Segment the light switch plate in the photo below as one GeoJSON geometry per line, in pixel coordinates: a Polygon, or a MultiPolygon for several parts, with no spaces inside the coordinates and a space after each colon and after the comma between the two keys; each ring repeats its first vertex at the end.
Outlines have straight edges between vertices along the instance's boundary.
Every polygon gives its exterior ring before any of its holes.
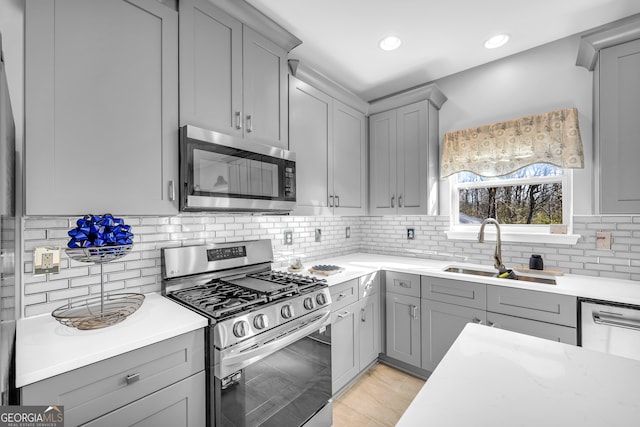
{"type": "Polygon", "coordinates": [[[611,232],[596,232],[596,248],[598,249],[607,250],[611,250],[611,232]]]}
{"type": "Polygon", "coordinates": [[[407,228],[407,239],[410,240],[414,240],[415,238],[415,229],[413,228],[407,228]]]}

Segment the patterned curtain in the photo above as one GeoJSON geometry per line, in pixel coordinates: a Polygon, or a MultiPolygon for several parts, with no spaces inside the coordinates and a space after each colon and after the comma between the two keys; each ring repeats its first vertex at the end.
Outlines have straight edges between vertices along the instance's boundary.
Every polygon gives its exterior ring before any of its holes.
{"type": "Polygon", "coordinates": [[[578,113],[576,108],[570,108],[473,128],[445,133],[441,167],[441,178],[445,178],[458,172],[467,171],[486,177],[496,177],[510,174],[521,168],[538,163],[547,163],[563,168],[584,168],[584,156],[578,121],[578,113]]]}

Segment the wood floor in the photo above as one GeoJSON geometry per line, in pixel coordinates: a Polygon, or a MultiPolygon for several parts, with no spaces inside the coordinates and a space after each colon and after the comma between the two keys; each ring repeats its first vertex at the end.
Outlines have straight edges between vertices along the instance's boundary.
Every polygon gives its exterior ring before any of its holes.
{"type": "Polygon", "coordinates": [[[333,427],[369,427],[394,426],[420,389],[424,386],[425,381],[383,364],[379,362],[361,376],[353,385],[333,402],[333,427]]]}

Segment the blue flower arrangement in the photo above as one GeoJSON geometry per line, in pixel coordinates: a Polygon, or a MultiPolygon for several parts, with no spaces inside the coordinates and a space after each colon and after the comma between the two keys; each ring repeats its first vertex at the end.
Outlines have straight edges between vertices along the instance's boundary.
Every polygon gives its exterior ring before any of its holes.
{"type": "Polygon", "coordinates": [[[68,243],[68,248],[81,248],[98,247],[120,245],[129,245],[133,243],[133,235],[130,231],[131,227],[125,224],[121,218],[115,218],[110,214],[102,215],[86,215],[76,221],[77,227],[67,232],[71,239],[68,243]]]}

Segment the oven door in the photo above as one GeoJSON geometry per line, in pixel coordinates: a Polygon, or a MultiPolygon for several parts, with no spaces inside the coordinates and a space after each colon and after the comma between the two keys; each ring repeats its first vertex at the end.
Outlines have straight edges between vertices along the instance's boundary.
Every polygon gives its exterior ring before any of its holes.
{"type": "Polygon", "coordinates": [[[291,152],[277,148],[244,141],[230,136],[190,126],[183,126],[180,132],[180,208],[184,211],[218,210],[231,211],[285,211],[293,209],[296,200],[295,183],[295,155],[291,152]]]}
{"type": "Polygon", "coordinates": [[[236,351],[225,360],[224,350],[217,371],[220,376],[215,375],[215,401],[213,411],[216,426],[250,427],[255,426],[302,426],[319,413],[327,414],[325,408],[332,396],[330,313],[322,311],[300,322],[299,319],[267,333],[269,337],[264,337],[254,343],[242,344],[243,349],[236,351]]]}

